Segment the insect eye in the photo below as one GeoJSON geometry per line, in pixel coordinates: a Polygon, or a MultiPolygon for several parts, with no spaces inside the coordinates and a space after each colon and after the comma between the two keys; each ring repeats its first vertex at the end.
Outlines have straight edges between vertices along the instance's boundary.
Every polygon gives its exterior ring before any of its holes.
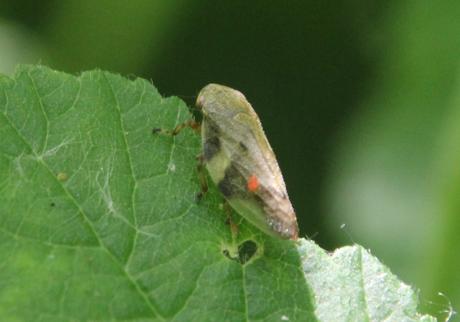
{"type": "Polygon", "coordinates": [[[204,99],[203,95],[199,95],[197,98],[196,102],[195,106],[196,104],[197,109],[202,109],[202,107],[204,104],[204,99]]]}

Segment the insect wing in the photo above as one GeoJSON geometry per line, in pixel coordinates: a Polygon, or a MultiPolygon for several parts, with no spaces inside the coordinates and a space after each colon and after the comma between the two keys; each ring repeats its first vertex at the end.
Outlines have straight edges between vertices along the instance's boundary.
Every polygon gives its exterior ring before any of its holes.
{"type": "Polygon", "coordinates": [[[210,100],[206,97],[207,101],[202,105],[203,111],[203,147],[206,164],[212,178],[232,207],[249,221],[265,232],[283,238],[297,239],[297,225],[295,213],[289,200],[282,175],[271,147],[266,138],[257,115],[241,93],[227,87],[222,86],[217,90],[221,90],[222,99],[217,95],[210,100]]]}

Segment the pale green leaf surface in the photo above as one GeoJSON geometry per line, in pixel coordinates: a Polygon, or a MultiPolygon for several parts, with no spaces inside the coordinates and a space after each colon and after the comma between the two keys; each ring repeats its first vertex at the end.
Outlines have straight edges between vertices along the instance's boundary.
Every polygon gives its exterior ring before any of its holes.
{"type": "Polygon", "coordinates": [[[396,321],[400,322],[419,321],[437,321],[429,315],[422,315],[417,312],[418,299],[417,295],[411,287],[403,283],[373,256],[359,245],[343,247],[330,254],[319,247],[312,241],[301,239],[298,246],[306,279],[312,288],[315,299],[316,307],[315,313],[319,320],[324,321],[396,321]]]}
{"type": "Polygon", "coordinates": [[[139,79],[131,81],[109,73],[98,71],[86,72],[77,77],[53,71],[44,67],[22,66],[12,78],[2,77],[0,81],[0,286],[0,321],[278,321],[284,316],[293,321],[314,320],[309,291],[303,276],[297,251],[292,242],[272,240],[241,222],[240,241],[233,241],[219,195],[213,187],[199,205],[194,198],[200,189],[196,170],[196,157],[200,151],[199,137],[188,128],[176,137],[152,134],[152,127],[170,128],[191,117],[183,101],[176,98],[163,99],[149,82],[139,79]],[[256,254],[244,265],[238,260],[238,244],[249,237],[259,245],[256,254]]]}
{"type": "Polygon", "coordinates": [[[360,248],[344,248],[330,256],[314,244],[301,240],[297,246],[291,241],[283,241],[265,236],[235,214],[232,218],[239,226],[238,240],[233,240],[220,195],[213,186],[201,202],[197,204],[196,195],[200,191],[195,158],[200,152],[200,137],[188,128],[175,137],[152,133],[153,128],[171,128],[191,117],[184,103],[176,98],[162,98],[150,83],[142,79],[129,80],[113,74],[99,71],[86,72],[78,77],[56,72],[44,67],[23,66],[10,78],[0,77],[0,289],[0,321],[317,321],[316,316],[323,321],[391,321],[390,317],[404,317],[408,321],[426,321],[416,313],[416,298],[411,288],[402,284],[372,257],[360,248]]]}

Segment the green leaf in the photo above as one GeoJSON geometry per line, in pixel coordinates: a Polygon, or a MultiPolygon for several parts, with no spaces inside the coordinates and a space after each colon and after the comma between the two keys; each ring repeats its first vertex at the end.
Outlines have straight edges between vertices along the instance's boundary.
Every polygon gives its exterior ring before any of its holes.
{"type": "Polygon", "coordinates": [[[303,269],[307,280],[311,286],[315,298],[316,308],[315,313],[320,321],[437,321],[432,316],[417,314],[418,296],[411,287],[403,283],[365,249],[358,245],[340,248],[330,255],[313,242],[301,239],[298,247],[302,260],[303,269]]]}
{"type": "MultiPolygon", "coordinates": [[[[212,184],[206,197],[198,203],[195,198],[200,189],[196,168],[196,157],[200,152],[200,137],[189,128],[174,136],[151,133],[153,128],[172,128],[191,117],[185,104],[177,98],[162,98],[150,83],[141,79],[129,80],[110,73],[98,71],[86,72],[77,77],[57,72],[41,66],[21,66],[12,78],[0,77],[0,252],[0,321],[298,321],[340,321],[356,317],[363,320],[373,319],[367,300],[363,306],[362,295],[369,295],[367,284],[374,284],[382,275],[378,267],[369,271],[363,250],[343,259],[341,265],[311,243],[278,240],[264,235],[233,212],[232,217],[240,230],[236,238],[232,235],[222,203],[222,198],[212,184]],[[304,258],[302,263],[297,247],[304,258]],[[365,272],[370,279],[362,279],[365,272]]],[[[405,317],[416,319],[416,299],[406,286],[407,292],[373,299],[370,303],[386,309],[377,316],[391,316],[405,310],[405,317]],[[407,300],[407,306],[392,305],[407,300]]],[[[380,280],[379,288],[402,285],[392,278],[380,280]]]]}
{"type": "Polygon", "coordinates": [[[76,77],[41,67],[19,67],[13,79],[3,77],[0,81],[0,192],[0,306],[0,321],[57,321],[122,320],[149,321],[159,320],[204,321],[280,320],[283,315],[295,321],[313,320],[313,309],[294,242],[273,240],[245,224],[240,224],[239,240],[233,241],[219,195],[213,187],[199,205],[194,198],[200,189],[196,170],[196,157],[200,151],[199,137],[188,128],[175,137],[152,134],[152,127],[171,128],[191,117],[185,104],[177,98],[163,99],[149,82],[139,79],[131,81],[109,73],[98,71],[86,72],[76,77]],[[249,260],[244,247],[237,249],[247,239],[253,240],[258,249],[249,260]]]}

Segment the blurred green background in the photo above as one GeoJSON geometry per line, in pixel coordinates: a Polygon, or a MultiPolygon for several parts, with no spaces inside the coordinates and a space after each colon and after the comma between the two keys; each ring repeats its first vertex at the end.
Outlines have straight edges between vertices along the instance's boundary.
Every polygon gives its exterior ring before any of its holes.
{"type": "Polygon", "coordinates": [[[179,95],[191,105],[200,88],[210,82],[221,83],[242,90],[258,112],[281,166],[301,227],[301,233],[312,237],[327,250],[354,242],[365,246],[406,282],[420,289],[420,298],[426,312],[445,318],[451,300],[454,309],[460,306],[460,1],[288,1],[161,1],[57,0],[39,1],[3,0],[0,4],[0,73],[11,74],[18,63],[41,63],[63,71],[76,73],[95,68],[150,79],[163,95],[179,95]]]}

